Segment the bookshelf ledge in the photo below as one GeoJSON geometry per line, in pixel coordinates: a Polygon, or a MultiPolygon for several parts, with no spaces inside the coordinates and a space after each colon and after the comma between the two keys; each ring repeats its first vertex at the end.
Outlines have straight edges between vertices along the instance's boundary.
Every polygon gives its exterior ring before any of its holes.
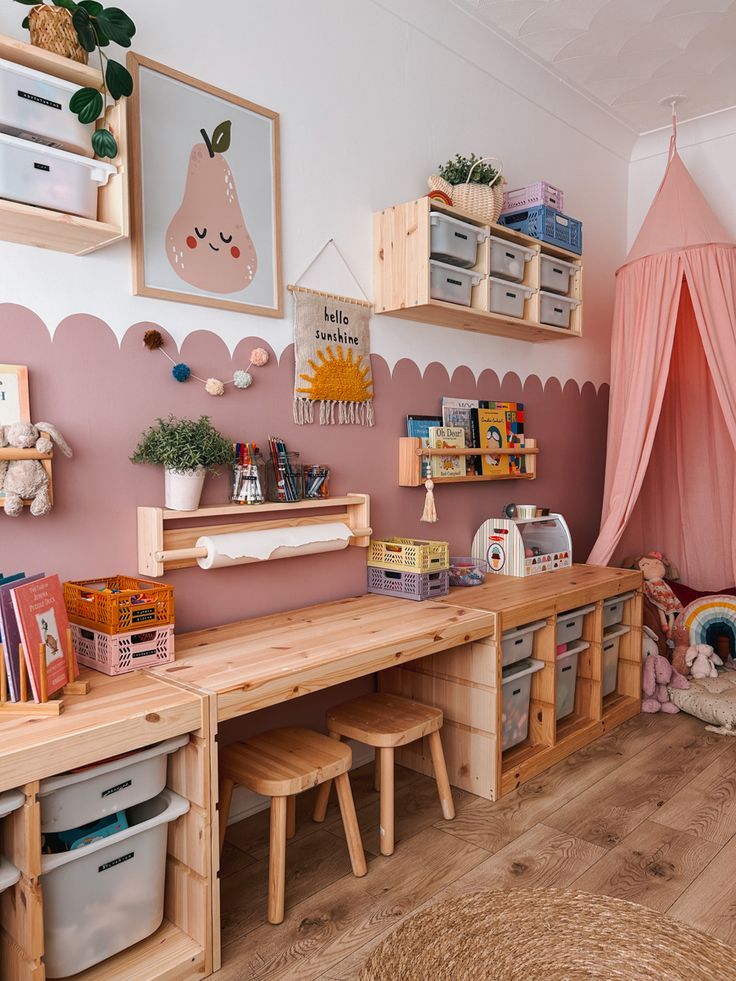
{"type": "MultiPolygon", "coordinates": [[[[439,456],[481,456],[489,451],[478,448],[434,449],[423,447],[418,437],[401,437],[399,443],[399,486],[416,487],[423,485],[426,478],[422,474],[422,459],[426,457],[439,456]]],[[[432,481],[436,484],[507,480],[528,480],[536,478],[536,455],[540,452],[534,438],[526,438],[524,448],[493,449],[493,456],[528,456],[527,466],[529,471],[525,474],[473,475],[442,477],[433,477],[432,481]]]]}

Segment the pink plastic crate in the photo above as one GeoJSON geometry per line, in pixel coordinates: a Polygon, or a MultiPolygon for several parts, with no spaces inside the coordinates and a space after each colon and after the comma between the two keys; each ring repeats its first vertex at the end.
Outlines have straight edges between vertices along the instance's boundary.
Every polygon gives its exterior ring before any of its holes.
{"type": "Polygon", "coordinates": [[[74,649],[79,663],[108,675],[116,675],[175,661],[174,638],[174,626],[170,625],[112,635],[71,623],[74,649]]]}
{"type": "Polygon", "coordinates": [[[564,195],[563,191],[544,181],[541,181],[516,190],[504,192],[502,213],[511,212],[536,205],[546,205],[560,211],[564,210],[564,195]]]}

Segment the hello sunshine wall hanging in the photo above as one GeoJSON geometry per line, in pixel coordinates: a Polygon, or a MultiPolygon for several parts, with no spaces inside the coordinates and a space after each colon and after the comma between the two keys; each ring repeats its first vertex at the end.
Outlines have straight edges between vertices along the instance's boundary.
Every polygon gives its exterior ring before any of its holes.
{"type": "MultiPolygon", "coordinates": [[[[291,285],[289,289],[294,299],[295,384],[294,389],[294,421],[301,425],[314,422],[314,405],[319,403],[319,423],[324,424],[348,424],[372,426],[374,422],[373,383],[370,355],[370,318],[372,306],[369,301],[342,296],[291,285]]],[[[342,254],[331,238],[310,265],[309,269],[328,245],[332,245],[353,276],[342,254]]]]}

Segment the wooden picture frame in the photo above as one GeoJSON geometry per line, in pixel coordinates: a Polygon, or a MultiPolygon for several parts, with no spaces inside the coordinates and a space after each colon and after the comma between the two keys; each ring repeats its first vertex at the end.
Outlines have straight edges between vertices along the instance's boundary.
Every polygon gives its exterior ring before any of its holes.
{"type": "Polygon", "coordinates": [[[134,93],[127,101],[131,180],[131,225],[133,255],[133,294],[277,318],[283,317],[279,117],[276,112],[132,52],[126,60],[134,81],[134,93]]]}
{"type": "Polygon", "coordinates": [[[0,364],[0,427],[18,421],[31,422],[29,390],[28,368],[22,365],[0,364]]]}

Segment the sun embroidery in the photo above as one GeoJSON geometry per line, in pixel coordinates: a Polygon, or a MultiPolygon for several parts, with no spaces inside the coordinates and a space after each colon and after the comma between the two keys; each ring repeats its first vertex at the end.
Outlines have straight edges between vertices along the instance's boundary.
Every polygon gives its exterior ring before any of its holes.
{"type": "Polygon", "coordinates": [[[373,398],[369,364],[363,365],[363,356],[359,355],[353,360],[353,350],[348,348],[346,358],[342,345],[337,345],[337,357],[333,351],[332,347],[328,345],[325,353],[319,348],[316,353],[318,364],[312,359],[307,360],[313,374],[300,374],[300,378],[309,383],[309,387],[300,387],[295,390],[314,401],[339,401],[362,402],[369,401],[373,398]]]}

